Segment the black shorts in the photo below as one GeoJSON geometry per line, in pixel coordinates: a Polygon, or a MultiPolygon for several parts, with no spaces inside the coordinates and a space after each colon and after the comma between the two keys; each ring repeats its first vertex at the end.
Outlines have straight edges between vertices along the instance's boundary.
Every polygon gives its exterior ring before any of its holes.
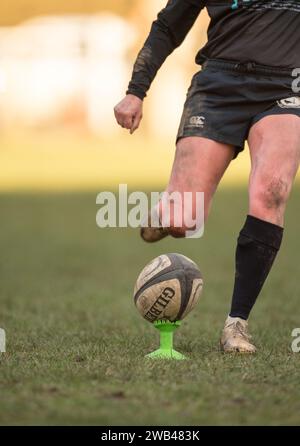
{"type": "Polygon", "coordinates": [[[219,60],[209,60],[203,64],[202,69],[194,75],[188,92],[180,125],[177,136],[177,142],[181,137],[194,136],[202,136],[223,143],[233,145],[236,151],[236,156],[243,150],[251,126],[265,116],[283,114],[292,114],[300,117],[300,93],[293,92],[297,79],[292,75],[293,70],[257,65],[251,62],[241,64],[239,62],[219,60]]]}

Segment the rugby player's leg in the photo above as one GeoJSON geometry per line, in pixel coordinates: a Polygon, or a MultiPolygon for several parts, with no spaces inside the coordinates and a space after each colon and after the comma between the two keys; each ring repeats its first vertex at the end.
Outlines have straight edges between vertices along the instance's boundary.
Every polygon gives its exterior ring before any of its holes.
{"type": "Polygon", "coordinates": [[[274,115],[268,116],[262,119],[255,124],[250,131],[249,136],[249,144],[251,159],[251,172],[249,184],[249,214],[259,219],[281,227],[284,225],[284,215],[287,202],[299,164],[300,158],[300,120],[298,116],[286,114],[287,115],[274,115]]]}
{"type": "MultiPolygon", "coordinates": [[[[195,218],[196,212],[196,192],[204,192],[204,220],[208,215],[213,195],[223,175],[235,154],[233,146],[221,143],[202,137],[193,136],[179,139],[177,144],[175,158],[169,183],[165,191],[171,194],[175,192],[184,195],[184,192],[192,192],[192,218],[195,218]]],[[[187,231],[191,229],[185,225],[185,219],[183,218],[180,225],[171,209],[168,227],[164,228],[160,233],[154,228],[143,228],[142,237],[147,241],[156,241],[169,234],[175,237],[185,237],[187,231]]],[[[160,201],[158,208],[160,221],[164,221],[163,211],[163,207],[160,201]]]]}
{"type": "MultiPolygon", "coordinates": [[[[252,126],[248,139],[251,158],[251,171],[249,185],[249,214],[239,236],[236,254],[236,274],[230,314],[231,319],[245,321],[247,320],[274,262],[277,253],[280,247],[283,233],[284,215],[287,202],[300,161],[300,120],[298,116],[285,114],[287,115],[271,115],[263,118],[252,126]]],[[[254,351],[251,346],[248,351],[254,351]]]]}

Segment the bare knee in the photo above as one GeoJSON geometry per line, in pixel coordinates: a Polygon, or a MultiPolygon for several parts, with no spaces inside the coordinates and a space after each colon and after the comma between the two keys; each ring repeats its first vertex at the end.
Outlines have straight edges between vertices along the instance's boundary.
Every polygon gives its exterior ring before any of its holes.
{"type": "Polygon", "coordinates": [[[274,178],[262,184],[258,190],[257,196],[258,204],[263,207],[267,209],[277,209],[285,205],[288,197],[288,184],[283,180],[279,178],[274,178]]]}
{"type": "Polygon", "coordinates": [[[290,191],[290,186],[289,182],[282,178],[276,177],[265,178],[254,184],[250,190],[250,213],[255,216],[272,222],[281,225],[283,220],[283,216],[290,191]]]}

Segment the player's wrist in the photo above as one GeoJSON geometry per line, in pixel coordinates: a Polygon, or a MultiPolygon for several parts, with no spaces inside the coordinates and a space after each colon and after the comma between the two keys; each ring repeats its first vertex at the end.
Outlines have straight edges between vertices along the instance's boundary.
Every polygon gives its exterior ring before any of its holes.
{"type": "Polygon", "coordinates": [[[126,95],[129,96],[129,95],[134,96],[138,98],[142,101],[143,101],[146,96],[146,93],[140,90],[136,90],[129,89],[126,91],[126,95]]]}

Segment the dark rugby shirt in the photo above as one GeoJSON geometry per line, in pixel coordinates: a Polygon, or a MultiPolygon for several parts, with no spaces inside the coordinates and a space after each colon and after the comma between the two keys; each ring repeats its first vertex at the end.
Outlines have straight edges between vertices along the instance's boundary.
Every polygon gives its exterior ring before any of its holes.
{"type": "Polygon", "coordinates": [[[201,10],[206,7],[211,19],[208,31],[208,42],[198,53],[196,57],[196,63],[201,64],[208,58],[215,58],[245,62],[250,61],[264,65],[292,68],[300,67],[300,0],[170,0],[153,23],[150,33],[144,45],[137,58],[127,93],[131,93],[143,99],[153,80],[158,70],[170,53],[181,44],[196,20],[201,10]]]}

